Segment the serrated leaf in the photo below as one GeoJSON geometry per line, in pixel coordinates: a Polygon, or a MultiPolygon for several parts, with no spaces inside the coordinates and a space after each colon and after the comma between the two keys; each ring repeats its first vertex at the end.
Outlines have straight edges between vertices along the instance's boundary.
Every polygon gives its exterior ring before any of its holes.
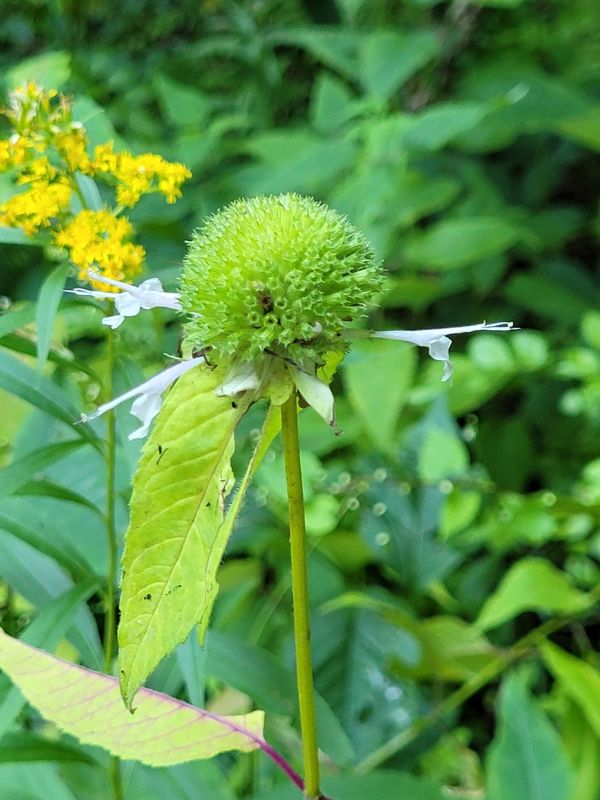
{"type": "Polygon", "coordinates": [[[524,558],[513,565],[503,578],[498,587],[484,605],[475,624],[478,629],[488,630],[496,627],[526,610],[531,610],[548,613],[573,613],[584,609],[590,602],[586,594],[573,587],[566,576],[549,562],[539,558],[524,558]]]}
{"type": "Polygon", "coordinates": [[[29,702],[46,718],[84,743],[99,746],[122,758],[135,759],[154,766],[164,766],[211,757],[230,750],[251,751],[261,747],[264,713],[257,711],[238,716],[221,716],[199,709],[160,693],[146,689],[140,691],[135,714],[131,714],[123,705],[117,679],[62,660],[0,632],[0,667],[19,688],[29,702]]]}
{"type": "Polygon", "coordinates": [[[557,732],[530,696],[519,676],[513,674],[506,679],[501,690],[499,713],[500,720],[499,731],[491,747],[487,773],[488,800],[514,800],[520,798],[531,800],[564,800],[570,796],[569,792],[572,782],[572,771],[561,745],[557,732]]]}
{"type": "MultiPolygon", "coordinates": [[[[232,533],[234,524],[241,509],[247,490],[254,475],[262,462],[271,443],[281,428],[281,419],[279,408],[270,405],[258,440],[249,463],[226,513],[223,523],[218,530],[211,548],[206,567],[206,574],[214,577],[216,587],[216,574],[223,557],[227,543],[232,533]]],[[[198,635],[202,639],[206,631],[216,596],[216,588],[213,594],[206,596],[203,616],[198,622],[198,635]]]]}
{"type": "Polygon", "coordinates": [[[166,398],[152,433],[144,448],[134,480],[130,523],[125,546],[119,632],[121,685],[124,699],[129,706],[137,690],[160,661],[186,638],[195,623],[205,628],[217,590],[215,576],[218,564],[211,560],[211,554],[224,519],[224,499],[231,487],[232,477],[230,461],[234,445],[233,433],[247,403],[216,396],[215,390],[224,379],[219,371],[199,367],[182,376],[166,398]]]}
{"type": "Polygon", "coordinates": [[[36,315],[38,333],[37,338],[37,348],[38,368],[43,369],[47,359],[51,341],[53,324],[67,278],[68,268],[65,264],[53,269],[42,285],[39,295],[37,306],[36,315]]]}

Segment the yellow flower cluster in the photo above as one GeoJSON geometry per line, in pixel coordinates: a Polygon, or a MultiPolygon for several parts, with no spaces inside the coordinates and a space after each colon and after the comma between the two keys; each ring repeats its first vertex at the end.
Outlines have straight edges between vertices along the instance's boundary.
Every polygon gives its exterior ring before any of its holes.
{"type": "Polygon", "coordinates": [[[35,235],[42,228],[55,225],[70,205],[71,189],[67,182],[60,180],[54,183],[48,183],[44,181],[37,181],[26,191],[16,194],[0,207],[0,225],[11,227],[19,227],[29,236],[35,235]]]}
{"type": "Polygon", "coordinates": [[[75,216],[71,222],[55,235],[54,240],[57,245],[68,250],[72,262],[78,267],[80,279],[91,283],[96,288],[106,291],[115,291],[114,287],[95,280],[90,280],[88,270],[121,281],[127,281],[140,272],[145,254],[144,248],[126,241],[132,234],[132,225],[126,218],[118,218],[108,211],[92,211],[84,210],[75,216]]]}
{"type": "Polygon", "coordinates": [[[112,176],[117,181],[116,198],[119,205],[126,207],[134,206],[143,194],[155,191],[162,193],[166,198],[168,203],[174,203],[181,194],[181,185],[192,173],[182,164],[169,162],[157,154],[146,154],[134,156],[126,152],[115,154],[112,142],[96,147],[91,167],[94,174],[104,174],[112,176]]]}
{"type": "Polygon", "coordinates": [[[104,290],[111,290],[111,286],[88,278],[88,270],[128,283],[140,270],[145,253],[142,247],[131,243],[132,227],[129,221],[119,215],[122,208],[134,206],[144,193],[159,192],[172,204],[181,194],[181,183],[192,175],[184,165],[169,162],[157,154],[133,155],[127,152],[115,153],[112,142],[98,146],[90,158],[86,131],[82,124],[73,120],[70,100],[53,90],[47,91],[31,82],[10,92],[8,107],[2,111],[14,131],[9,138],[0,141],[0,171],[13,170],[17,184],[29,187],[0,205],[0,225],[20,228],[29,236],[49,228],[51,242],[69,251],[70,259],[78,269],[80,279],[104,290]],[[101,179],[115,188],[115,210],[81,211],[73,216],[73,198],[77,195],[76,206],[82,199],[77,182],[78,173],[101,179]]]}

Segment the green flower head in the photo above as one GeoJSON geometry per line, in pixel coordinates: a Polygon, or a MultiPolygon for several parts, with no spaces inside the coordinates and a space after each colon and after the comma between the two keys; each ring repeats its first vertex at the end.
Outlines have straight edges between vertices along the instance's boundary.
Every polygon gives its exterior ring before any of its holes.
{"type": "Polygon", "coordinates": [[[363,315],[381,287],[381,270],[365,237],[353,227],[345,217],[310,198],[292,193],[236,201],[210,218],[195,234],[189,246],[180,282],[180,299],[183,312],[187,314],[186,339],[208,350],[216,362],[256,363],[263,354],[278,356],[298,364],[320,363],[327,352],[343,348],[341,334],[345,325],[363,315]]]}

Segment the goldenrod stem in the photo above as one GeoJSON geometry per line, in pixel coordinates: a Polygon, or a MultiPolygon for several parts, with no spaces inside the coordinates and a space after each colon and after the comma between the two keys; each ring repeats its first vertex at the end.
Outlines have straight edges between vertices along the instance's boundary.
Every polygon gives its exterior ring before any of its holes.
{"type": "MultiPolygon", "coordinates": [[[[118,563],[117,559],[118,551],[115,514],[116,488],[116,422],[114,411],[110,411],[107,416],[108,429],[107,434],[106,469],[107,482],[106,489],[106,524],[108,551],[108,569],[105,599],[104,660],[104,672],[111,674],[114,654],[116,615],[116,607],[115,586],[117,578],[118,563]]],[[[113,756],[109,763],[109,774],[112,787],[114,800],[123,800],[124,796],[121,777],[120,760],[113,756]]],[[[115,334],[111,328],[107,332],[108,356],[108,375],[106,389],[109,400],[113,393],[113,374],[115,362],[115,334]]]]}
{"type": "Polygon", "coordinates": [[[305,524],[297,417],[297,401],[295,390],[281,408],[283,441],[289,512],[292,590],[297,683],[304,765],[305,797],[309,800],[317,800],[320,794],[319,768],[311,652],[305,524]]]}

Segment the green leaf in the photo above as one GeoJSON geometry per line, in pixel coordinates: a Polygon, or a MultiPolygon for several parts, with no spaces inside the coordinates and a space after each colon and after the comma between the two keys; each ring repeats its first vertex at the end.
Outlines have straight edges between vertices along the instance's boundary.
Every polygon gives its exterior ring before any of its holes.
{"type": "Polygon", "coordinates": [[[206,96],[195,87],[174,81],[160,72],[153,82],[162,111],[167,121],[178,127],[187,125],[198,126],[206,120],[210,108],[210,104],[206,96]]]}
{"type": "Polygon", "coordinates": [[[491,216],[462,219],[447,219],[433,224],[424,233],[407,243],[405,254],[407,262],[430,269],[455,269],[479,262],[505,251],[521,240],[522,233],[520,228],[500,217],[491,216]]]}
{"type": "MultiPolygon", "coordinates": [[[[207,634],[206,645],[206,672],[248,695],[261,707],[276,714],[290,716],[296,711],[296,686],[294,673],[271,654],[234,636],[212,630],[207,634]]],[[[320,748],[335,762],[342,765],[350,764],[354,757],[353,747],[339,721],[323,697],[315,693],[315,706],[320,748]]]]}
{"type": "Polygon", "coordinates": [[[363,427],[377,446],[386,452],[394,446],[395,439],[394,435],[401,411],[408,398],[408,391],[412,383],[416,362],[415,348],[391,341],[359,341],[353,343],[352,349],[343,366],[345,382],[350,402],[361,421],[363,427]]]}
{"type": "Polygon", "coordinates": [[[549,642],[545,642],[540,649],[547,667],[561,685],[563,690],[580,709],[600,740],[600,675],[595,667],[571,655],[549,642]]]}
{"type": "MultiPolygon", "coordinates": [[[[378,770],[367,775],[350,774],[331,776],[324,774],[322,780],[322,789],[327,796],[339,800],[445,800],[446,796],[441,788],[429,779],[416,777],[410,774],[391,770],[378,770]]],[[[253,800],[298,800],[298,792],[293,786],[285,784],[271,791],[253,795],[253,800]]]]}
{"type": "Polygon", "coordinates": [[[319,132],[330,133],[340,128],[348,119],[351,113],[353,96],[346,84],[337,78],[327,73],[321,73],[316,79],[311,100],[311,117],[314,128],[319,132]]]}
{"type": "Polygon", "coordinates": [[[69,269],[66,264],[62,264],[50,273],[42,285],[38,299],[36,312],[37,330],[37,347],[38,369],[43,369],[46,364],[52,338],[52,329],[67,277],[69,269]]]}
{"type": "MultiPolygon", "coordinates": [[[[271,404],[269,408],[258,440],[249,463],[242,479],[236,489],[233,499],[230,504],[223,523],[218,529],[208,557],[205,574],[215,576],[222,561],[226,546],[232,533],[234,525],[245,498],[247,490],[253,477],[263,460],[273,440],[280,430],[281,426],[281,418],[279,408],[271,404]]],[[[216,591],[212,594],[206,596],[204,601],[205,605],[202,618],[198,622],[198,635],[203,638],[207,628],[216,596],[216,591]]]]}
{"type": "Polygon", "coordinates": [[[0,636],[0,667],[19,688],[29,702],[46,718],[83,743],[99,746],[122,758],[135,759],[154,766],[162,766],[211,757],[230,750],[251,751],[261,746],[264,715],[260,710],[235,717],[221,716],[199,709],[160,693],[145,689],[140,691],[135,714],[131,714],[123,705],[117,679],[64,661],[10,637],[2,632],[0,636]]]}
{"type": "Polygon", "coordinates": [[[438,150],[442,148],[458,136],[474,128],[483,118],[485,114],[484,106],[474,103],[449,103],[440,104],[413,117],[411,126],[407,130],[404,136],[404,141],[407,146],[415,149],[432,150],[438,150]]]}
{"type": "Polygon", "coordinates": [[[70,53],[63,51],[56,51],[43,53],[21,61],[6,72],[5,77],[11,87],[16,87],[29,81],[34,81],[47,90],[60,88],[69,78],[71,73],[70,60],[70,53]]]}
{"type": "Polygon", "coordinates": [[[418,473],[422,480],[429,483],[436,483],[443,479],[464,475],[469,465],[469,455],[465,444],[454,434],[434,425],[427,429],[423,443],[418,454],[418,473]]]}
{"type": "Polygon", "coordinates": [[[35,314],[35,307],[32,303],[21,308],[0,315],[0,339],[18,329],[27,325],[33,321],[35,314]]]}
{"type": "Polygon", "coordinates": [[[34,526],[25,525],[3,513],[0,516],[0,530],[8,532],[54,560],[77,580],[84,580],[92,577],[88,566],[79,555],[74,547],[70,547],[62,540],[53,536],[50,526],[46,526],[42,531],[34,526]]]}
{"type": "Polygon", "coordinates": [[[94,179],[77,171],[75,178],[78,187],[84,202],[84,208],[89,210],[96,211],[101,210],[104,206],[100,192],[94,179]]]}
{"type": "Polygon", "coordinates": [[[572,587],[566,575],[544,559],[531,557],[522,559],[513,565],[503,578],[496,590],[484,605],[475,623],[476,627],[482,630],[492,629],[513,618],[524,611],[534,610],[543,613],[555,613],[566,614],[578,612],[590,605],[587,595],[572,587]]]}
{"type": "Polygon", "coordinates": [[[423,650],[420,660],[414,672],[421,679],[432,679],[454,681],[464,681],[476,675],[491,659],[495,658],[495,651],[485,637],[465,621],[457,617],[445,616],[437,616],[426,619],[419,623],[416,632],[423,650]]]}
{"type": "Polygon", "coordinates": [[[72,427],[82,437],[99,448],[99,443],[93,431],[89,426],[82,424],[76,424],[79,419],[80,415],[73,407],[69,399],[58,386],[45,376],[31,369],[19,360],[0,349],[0,387],[17,396],[48,414],[72,427]]]}
{"type": "Polygon", "coordinates": [[[263,38],[265,42],[278,45],[289,45],[304,48],[315,58],[331,67],[352,80],[357,77],[357,51],[363,37],[360,33],[345,28],[329,26],[318,28],[313,26],[312,28],[291,28],[274,31],[263,38]]]}
{"type": "Polygon", "coordinates": [[[3,226],[0,226],[0,243],[7,244],[30,245],[39,245],[43,244],[43,240],[39,237],[29,236],[23,232],[20,228],[15,228],[3,226]]]}
{"type": "MultiPolygon", "coordinates": [[[[76,613],[81,606],[97,588],[97,581],[88,580],[68,590],[64,594],[47,604],[21,634],[21,642],[53,649],[67,633],[74,621],[76,613]]],[[[9,684],[0,688],[0,737],[9,729],[25,704],[23,696],[17,688],[9,684]]]]}
{"type": "Polygon", "coordinates": [[[11,463],[0,471],[0,498],[9,495],[17,491],[26,483],[31,480],[32,476],[38,474],[85,443],[78,439],[55,443],[34,451],[11,463]]]}
{"type": "Polygon", "coordinates": [[[234,430],[247,405],[242,400],[233,405],[230,398],[216,397],[215,390],[224,379],[220,371],[199,367],[181,377],[166,398],[152,433],[144,448],[134,480],[131,504],[131,520],[125,543],[119,634],[121,688],[129,707],[137,690],[160,661],[187,637],[196,622],[204,630],[217,592],[216,573],[219,563],[210,560],[224,519],[224,500],[231,487],[232,477],[230,461],[234,446],[234,430]]]}
{"type": "Polygon", "coordinates": [[[412,75],[427,64],[438,53],[439,45],[437,37],[432,31],[417,31],[403,35],[394,31],[383,31],[371,33],[360,51],[360,75],[362,84],[368,93],[386,100],[390,98],[412,75]]]}
{"type": "Polygon", "coordinates": [[[29,731],[19,731],[6,734],[0,739],[0,762],[27,762],[38,761],[77,762],[87,764],[97,763],[82,749],[66,742],[46,739],[29,731]]]}
{"type": "Polygon", "coordinates": [[[512,674],[504,681],[500,695],[498,731],[490,749],[487,771],[488,800],[513,800],[520,798],[531,800],[566,800],[569,796],[573,775],[557,733],[546,717],[532,699],[519,676],[512,674]]]}

